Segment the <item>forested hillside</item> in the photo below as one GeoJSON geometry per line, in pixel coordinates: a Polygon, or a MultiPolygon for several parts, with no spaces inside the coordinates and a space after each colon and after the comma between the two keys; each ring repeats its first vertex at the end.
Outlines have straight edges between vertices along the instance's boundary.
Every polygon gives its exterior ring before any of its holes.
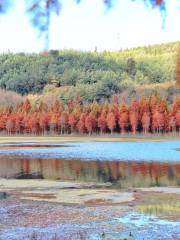
{"type": "Polygon", "coordinates": [[[59,99],[67,101],[68,100],[80,96],[82,100],[86,101],[110,99],[113,94],[120,94],[126,92],[126,95],[140,94],[141,95],[153,92],[154,93],[157,89],[154,84],[158,84],[160,90],[165,89],[162,95],[170,96],[178,94],[178,90],[173,87],[175,80],[175,74],[177,47],[179,46],[179,42],[165,44],[112,52],[107,51],[100,53],[95,51],[94,53],[69,50],[59,51],[50,51],[49,53],[33,54],[26,54],[22,53],[16,54],[9,53],[0,55],[0,88],[13,91],[25,95],[30,93],[34,94],[37,93],[46,95],[52,93],[58,95],[59,99]],[[172,82],[166,88],[168,82],[172,82]],[[151,86],[150,88],[146,86],[151,86]]]}
{"type": "Polygon", "coordinates": [[[180,43],[170,43],[166,44],[132,49],[115,52],[104,52],[100,53],[96,52],[83,52],[68,50],[60,51],[51,51],[47,53],[35,54],[4,54],[0,56],[0,86],[3,90],[0,90],[0,133],[5,134],[49,134],[78,133],[82,134],[119,132],[124,133],[166,133],[171,132],[174,134],[180,131],[180,98],[180,89],[175,85],[176,73],[176,61],[177,49],[180,43]]]}

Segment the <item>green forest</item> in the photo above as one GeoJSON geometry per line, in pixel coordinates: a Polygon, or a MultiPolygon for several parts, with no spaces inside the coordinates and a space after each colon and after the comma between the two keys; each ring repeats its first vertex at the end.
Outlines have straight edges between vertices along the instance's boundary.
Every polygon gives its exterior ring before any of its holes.
{"type": "Polygon", "coordinates": [[[78,96],[85,102],[89,102],[95,100],[98,102],[111,99],[112,95],[118,95],[125,98],[145,95],[160,94],[165,97],[171,103],[174,96],[179,94],[179,90],[175,86],[175,74],[177,49],[180,44],[178,41],[172,43],[122,50],[112,52],[108,51],[100,52],[86,52],[71,50],[64,50],[60,51],[54,50],[38,54],[12,53],[5,53],[0,55],[0,88],[18,93],[22,95],[35,94],[46,96],[52,94],[61,100],[65,102],[78,96]]]}

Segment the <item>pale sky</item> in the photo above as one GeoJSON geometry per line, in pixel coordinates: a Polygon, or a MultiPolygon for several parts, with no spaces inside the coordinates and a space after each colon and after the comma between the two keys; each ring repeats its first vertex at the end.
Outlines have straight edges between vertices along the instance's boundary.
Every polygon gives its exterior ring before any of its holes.
{"type": "MultiPolygon", "coordinates": [[[[98,51],[107,50],[118,50],[122,48],[128,48],[180,40],[180,30],[179,26],[180,20],[180,15],[179,0],[167,0],[167,13],[166,24],[164,28],[162,26],[162,19],[158,9],[151,10],[144,5],[142,0],[130,1],[132,0],[115,0],[115,6],[111,10],[107,11],[101,0],[82,0],[81,4],[77,5],[74,0],[62,0],[63,6],[59,17],[53,16],[51,23],[50,34],[50,49],[61,49],[94,50],[97,46],[98,51]]],[[[24,14],[25,10],[23,5],[24,0],[15,0],[16,4],[7,15],[0,15],[0,52],[5,52],[9,51],[14,52],[39,52],[43,50],[44,46],[43,40],[38,38],[38,32],[32,27],[28,17],[24,14]]]]}

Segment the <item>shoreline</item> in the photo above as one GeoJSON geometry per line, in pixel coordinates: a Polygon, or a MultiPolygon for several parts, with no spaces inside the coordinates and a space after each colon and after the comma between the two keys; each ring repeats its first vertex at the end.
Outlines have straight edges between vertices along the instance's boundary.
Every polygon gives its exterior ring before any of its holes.
{"type": "Polygon", "coordinates": [[[73,135],[53,136],[24,136],[21,135],[17,136],[0,136],[0,144],[7,143],[22,143],[26,142],[31,143],[56,143],[85,142],[129,142],[154,141],[180,141],[180,135],[178,136],[160,135],[136,136],[138,135],[133,136],[111,135],[96,136],[92,135],[93,136],[83,135],[85,136],[77,135],[73,135]]]}

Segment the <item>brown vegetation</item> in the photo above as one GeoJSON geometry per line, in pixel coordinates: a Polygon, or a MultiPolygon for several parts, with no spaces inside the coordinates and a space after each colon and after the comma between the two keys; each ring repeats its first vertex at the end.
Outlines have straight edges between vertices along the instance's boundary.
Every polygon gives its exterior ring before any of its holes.
{"type": "Polygon", "coordinates": [[[130,133],[134,135],[138,133],[148,134],[149,133],[162,133],[173,132],[171,133],[179,132],[180,128],[180,98],[175,98],[172,106],[169,107],[166,100],[155,96],[147,98],[134,99],[128,105],[123,99],[123,102],[119,103],[117,96],[113,96],[111,104],[107,102],[101,103],[94,102],[89,104],[83,104],[79,98],[69,102],[66,105],[61,102],[57,101],[50,105],[43,102],[40,102],[34,106],[31,103],[27,98],[23,103],[14,105],[2,106],[0,108],[0,130],[1,134],[6,134],[10,135],[15,134],[31,134],[35,135],[70,134],[74,133],[85,134],[114,133],[114,132],[123,134],[126,133],[130,133]]]}

